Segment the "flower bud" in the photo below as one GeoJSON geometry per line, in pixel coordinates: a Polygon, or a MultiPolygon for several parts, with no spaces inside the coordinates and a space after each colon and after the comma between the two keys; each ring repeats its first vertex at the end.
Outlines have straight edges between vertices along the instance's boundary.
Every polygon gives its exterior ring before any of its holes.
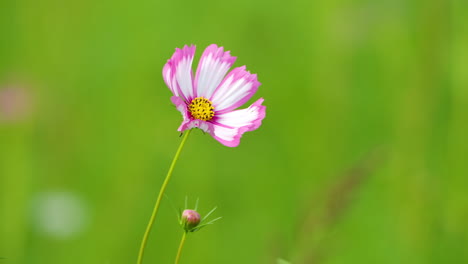
{"type": "Polygon", "coordinates": [[[193,231],[194,228],[197,227],[200,222],[201,218],[199,213],[195,210],[185,209],[182,214],[181,223],[183,227],[186,232],[193,231]]]}

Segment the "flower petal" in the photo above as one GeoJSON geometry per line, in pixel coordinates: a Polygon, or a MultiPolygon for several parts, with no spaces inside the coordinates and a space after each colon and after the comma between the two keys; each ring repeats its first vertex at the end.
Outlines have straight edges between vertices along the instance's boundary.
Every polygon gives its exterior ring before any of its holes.
{"type": "Polygon", "coordinates": [[[193,119],[190,123],[189,122],[186,129],[197,128],[203,130],[204,132],[211,133],[213,130],[213,124],[209,122],[197,119],[193,119]]]}
{"type": "Polygon", "coordinates": [[[176,50],[172,57],[167,62],[163,69],[163,77],[167,85],[170,89],[174,95],[182,97],[184,100],[188,101],[193,99],[194,92],[192,78],[192,64],[196,46],[188,46],[186,45],[181,49],[176,48],[176,50]]]}
{"type": "Polygon", "coordinates": [[[229,51],[224,52],[223,47],[219,47],[215,44],[211,44],[213,45],[208,46],[203,53],[197,68],[194,85],[195,85],[195,97],[199,97],[202,96],[206,98],[210,98],[215,90],[221,82],[229,69],[235,61],[236,57],[231,56],[229,51]]]}
{"type": "Polygon", "coordinates": [[[186,130],[191,120],[189,117],[189,115],[186,103],[179,97],[177,96],[172,96],[171,99],[172,103],[176,106],[177,110],[182,113],[183,119],[182,124],[179,126],[178,131],[182,132],[182,131],[186,130]]]}
{"type": "Polygon", "coordinates": [[[262,97],[246,109],[237,110],[218,115],[213,123],[213,130],[210,132],[213,137],[221,143],[229,147],[235,147],[239,145],[243,133],[257,129],[260,125],[265,116],[265,111],[266,107],[262,105],[264,99],[262,97]]]}
{"type": "Polygon", "coordinates": [[[216,113],[226,113],[235,109],[241,106],[250,99],[257,89],[260,84],[257,80],[257,75],[249,72],[245,70],[245,65],[234,69],[229,73],[215,91],[212,97],[210,98],[214,105],[216,113]]]}

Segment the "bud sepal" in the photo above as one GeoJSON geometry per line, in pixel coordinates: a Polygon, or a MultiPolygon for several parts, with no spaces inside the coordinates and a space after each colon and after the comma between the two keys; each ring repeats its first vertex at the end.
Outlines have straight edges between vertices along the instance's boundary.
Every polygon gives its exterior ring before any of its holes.
{"type": "MultiPolygon", "coordinates": [[[[220,217],[207,221],[207,219],[217,208],[218,207],[214,207],[211,211],[209,211],[202,219],[199,213],[197,212],[198,206],[198,198],[194,209],[189,209],[179,210],[179,223],[186,233],[191,232],[199,231],[202,228],[208,225],[212,224],[216,221],[222,218],[223,217],[220,217]]],[[[187,208],[187,198],[185,201],[185,208],[187,208]]]]}

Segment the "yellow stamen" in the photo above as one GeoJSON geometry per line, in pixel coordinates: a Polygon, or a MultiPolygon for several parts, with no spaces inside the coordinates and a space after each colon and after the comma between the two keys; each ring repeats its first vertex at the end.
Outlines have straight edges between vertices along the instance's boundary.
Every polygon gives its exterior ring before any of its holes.
{"type": "Polygon", "coordinates": [[[193,118],[205,121],[208,121],[212,119],[214,115],[214,108],[211,101],[203,97],[198,97],[194,99],[193,99],[189,105],[188,108],[193,118]]]}

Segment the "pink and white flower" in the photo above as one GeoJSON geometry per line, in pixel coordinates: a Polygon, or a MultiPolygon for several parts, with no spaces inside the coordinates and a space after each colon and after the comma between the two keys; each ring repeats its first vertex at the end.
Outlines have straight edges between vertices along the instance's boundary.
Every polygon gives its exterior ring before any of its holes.
{"type": "Polygon", "coordinates": [[[223,47],[212,44],[206,48],[202,55],[194,79],[192,69],[192,64],[195,52],[195,46],[185,46],[181,49],[177,48],[175,52],[163,68],[163,77],[167,85],[173,94],[171,100],[182,114],[183,121],[178,130],[182,132],[189,129],[198,128],[209,133],[222,144],[231,147],[237,147],[244,132],[256,130],[260,125],[265,116],[266,107],[262,104],[265,99],[261,98],[245,109],[235,110],[249,100],[256,92],[260,84],[257,80],[257,75],[247,71],[245,66],[235,68],[227,73],[237,58],[232,56],[229,51],[224,51],[223,47]]]}

